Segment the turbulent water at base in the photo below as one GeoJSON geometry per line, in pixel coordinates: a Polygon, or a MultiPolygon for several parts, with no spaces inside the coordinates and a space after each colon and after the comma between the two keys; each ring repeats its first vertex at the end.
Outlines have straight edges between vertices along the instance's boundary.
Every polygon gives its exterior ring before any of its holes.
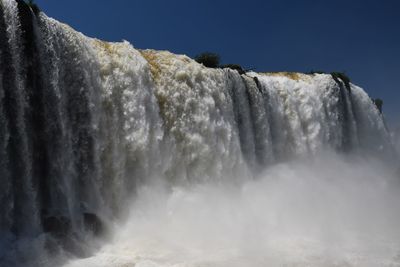
{"type": "Polygon", "coordinates": [[[163,51],[137,50],[129,42],[110,43],[87,37],[42,13],[34,11],[22,1],[0,0],[0,266],[307,266],[400,266],[400,213],[400,179],[398,170],[392,167],[398,164],[392,142],[381,115],[367,94],[360,88],[327,74],[273,73],[240,73],[230,69],[209,69],[187,57],[163,51]]]}

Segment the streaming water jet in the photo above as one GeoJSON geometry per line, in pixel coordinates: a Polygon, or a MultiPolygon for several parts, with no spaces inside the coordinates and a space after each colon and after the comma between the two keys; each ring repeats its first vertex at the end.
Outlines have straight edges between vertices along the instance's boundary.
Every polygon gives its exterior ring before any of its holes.
{"type": "Polygon", "coordinates": [[[392,139],[379,112],[367,94],[359,87],[326,74],[238,72],[230,69],[208,69],[186,56],[163,51],[135,49],[129,42],[111,43],[87,37],[42,13],[34,12],[21,0],[0,0],[0,211],[0,266],[7,266],[179,266],[378,266],[395,266],[399,264],[398,243],[398,174],[394,171],[398,163],[392,139]]]}

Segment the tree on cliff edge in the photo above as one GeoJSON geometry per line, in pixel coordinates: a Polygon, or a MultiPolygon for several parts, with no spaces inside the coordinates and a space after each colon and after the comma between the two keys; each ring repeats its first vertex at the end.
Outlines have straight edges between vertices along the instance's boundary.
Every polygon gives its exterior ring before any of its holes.
{"type": "Polygon", "coordinates": [[[199,63],[203,64],[206,67],[212,68],[216,68],[219,67],[220,61],[220,57],[218,54],[210,52],[205,52],[195,56],[195,60],[199,63]]]}

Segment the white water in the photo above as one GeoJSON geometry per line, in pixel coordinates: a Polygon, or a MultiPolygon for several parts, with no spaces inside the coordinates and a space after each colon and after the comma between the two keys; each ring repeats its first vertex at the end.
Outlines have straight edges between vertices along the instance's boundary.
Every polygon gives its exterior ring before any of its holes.
{"type": "Polygon", "coordinates": [[[68,261],[67,266],[393,266],[399,265],[398,237],[399,176],[394,167],[398,161],[394,154],[392,141],[381,116],[369,97],[362,89],[352,84],[350,89],[327,74],[271,73],[249,73],[242,75],[233,70],[205,68],[188,57],[163,51],[137,50],[127,42],[109,43],[87,37],[43,14],[35,15],[28,9],[20,13],[14,0],[1,0],[0,37],[8,42],[0,43],[0,148],[0,184],[5,189],[0,191],[0,266],[53,266],[68,261]],[[96,239],[86,226],[85,217],[88,213],[97,217],[109,231],[106,240],[96,239]],[[89,258],[67,261],[78,256],[89,258]],[[26,33],[34,33],[31,41],[26,33]],[[21,13],[29,22],[20,18],[21,13]]]}
{"type": "Polygon", "coordinates": [[[315,160],[302,160],[277,165],[266,170],[255,180],[247,181],[239,185],[217,184],[205,184],[189,187],[174,187],[170,190],[160,187],[142,187],[131,209],[131,216],[123,226],[117,226],[114,238],[92,257],[70,262],[66,267],[156,266],[365,266],[400,266],[400,230],[398,226],[400,219],[398,208],[400,204],[399,183],[385,166],[365,159],[344,158],[331,154],[326,154],[315,160]]]}

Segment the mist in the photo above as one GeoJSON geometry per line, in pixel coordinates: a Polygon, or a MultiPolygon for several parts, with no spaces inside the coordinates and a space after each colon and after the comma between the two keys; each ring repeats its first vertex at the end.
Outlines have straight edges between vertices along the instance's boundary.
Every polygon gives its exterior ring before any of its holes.
{"type": "Polygon", "coordinates": [[[238,184],[218,183],[204,183],[188,186],[169,186],[155,185],[141,187],[131,207],[129,219],[122,225],[115,225],[113,239],[99,251],[94,257],[70,262],[67,267],[80,266],[398,266],[400,262],[400,217],[398,210],[400,203],[400,183],[394,169],[376,159],[353,157],[327,153],[312,159],[303,159],[275,165],[254,178],[248,178],[243,182],[238,184]]]}
{"type": "Polygon", "coordinates": [[[0,0],[0,58],[0,181],[0,267],[86,266],[125,267],[184,266],[188,267],[223,266],[400,266],[399,162],[394,151],[395,143],[381,114],[365,90],[351,82],[344,73],[244,72],[229,68],[210,68],[186,56],[163,51],[137,49],[127,41],[112,43],[89,37],[50,17],[21,0],[0,0]]]}

